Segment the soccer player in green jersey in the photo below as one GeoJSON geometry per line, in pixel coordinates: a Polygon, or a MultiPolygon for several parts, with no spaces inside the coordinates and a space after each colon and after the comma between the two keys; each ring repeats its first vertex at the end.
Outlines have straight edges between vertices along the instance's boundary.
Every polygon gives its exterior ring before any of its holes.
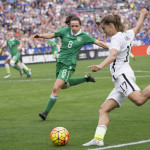
{"type": "MultiPolygon", "coordinates": [[[[21,50],[22,46],[22,45],[18,39],[14,38],[14,33],[15,32],[11,31],[9,33],[9,38],[4,44],[2,47],[3,50],[6,47],[8,47],[10,52],[10,56],[7,60],[7,62],[8,64],[10,60],[10,65],[14,68],[18,70],[22,75],[22,69],[23,71],[27,76],[28,79],[31,75],[28,68],[22,63],[21,64],[19,51],[21,50]]],[[[10,76],[10,74],[7,74],[5,78],[11,77],[10,76]]]]}
{"type": "Polygon", "coordinates": [[[51,51],[55,59],[57,57],[58,49],[57,45],[58,43],[58,39],[54,38],[48,41],[48,46],[51,46],[51,51]]]}
{"type": "Polygon", "coordinates": [[[44,34],[37,34],[32,37],[37,38],[42,38],[49,39],[57,37],[60,37],[62,40],[62,45],[58,54],[56,68],[56,78],[57,78],[55,83],[50,97],[48,101],[48,103],[44,111],[38,115],[42,118],[41,119],[45,120],[48,114],[52,108],[58,98],[58,96],[60,89],[63,89],[86,82],[95,82],[94,78],[92,77],[88,74],[84,77],[76,78],[71,78],[72,74],[75,72],[76,64],[76,58],[80,50],[84,45],[89,44],[95,44],[105,48],[108,49],[108,45],[101,41],[99,41],[95,39],[89,35],[81,31],[81,19],[75,16],[74,17],[70,17],[69,21],[67,16],[67,22],[65,22],[68,26],[52,33],[44,34]]]}

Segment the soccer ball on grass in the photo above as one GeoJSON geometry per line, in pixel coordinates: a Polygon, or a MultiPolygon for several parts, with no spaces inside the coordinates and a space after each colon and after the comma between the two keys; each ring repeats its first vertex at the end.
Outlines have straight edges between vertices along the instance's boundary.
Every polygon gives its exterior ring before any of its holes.
{"type": "Polygon", "coordinates": [[[57,127],[53,129],[50,134],[50,139],[53,144],[57,146],[63,146],[67,144],[70,138],[69,132],[67,131],[68,130],[63,127],[57,127]]]}

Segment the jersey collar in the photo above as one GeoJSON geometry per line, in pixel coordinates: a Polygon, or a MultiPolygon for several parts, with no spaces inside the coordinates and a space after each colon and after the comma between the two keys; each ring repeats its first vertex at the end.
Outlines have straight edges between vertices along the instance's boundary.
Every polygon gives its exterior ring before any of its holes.
{"type": "Polygon", "coordinates": [[[9,40],[12,41],[16,38],[12,38],[12,39],[9,40]]]}
{"type": "Polygon", "coordinates": [[[79,35],[81,32],[81,28],[75,35],[72,31],[71,29],[71,34],[75,36],[79,35]]]}

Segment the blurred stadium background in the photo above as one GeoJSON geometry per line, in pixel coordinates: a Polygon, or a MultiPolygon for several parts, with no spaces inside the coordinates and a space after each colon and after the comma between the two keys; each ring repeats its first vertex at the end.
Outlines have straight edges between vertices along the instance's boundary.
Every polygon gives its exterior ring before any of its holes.
{"type": "MultiPolygon", "coordinates": [[[[65,26],[64,22],[66,17],[71,14],[75,14],[81,18],[82,22],[82,31],[86,32],[92,36],[106,42],[110,42],[110,38],[106,37],[98,26],[100,21],[103,16],[108,14],[115,13],[120,14],[123,22],[127,28],[131,28],[135,26],[139,13],[142,8],[147,8],[149,11],[150,5],[149,0],[0,0],[0,24],[1,22],[0,31],[0,43],[3,43],[4,37],[7,33],[9,29],[13,29],[16,33],[16,37],[23,42],[23,46],[22,53],[23,55],[27,54],[48,53],[50,52],[50,47],[48,47],[47,40],[43,39],[37,39],[31,40],[30,38],[33,34],[40,33],[50,33],[61,28],[65,26]]],[[[144,22],[143,28],[136,38],[133,44],[134,46],[145,45],[150,45],[150,18],[148,17],[144,22]]],[[[96,49],[98,48],[94,45],[83,46],[82,50],[96,49]]]]}

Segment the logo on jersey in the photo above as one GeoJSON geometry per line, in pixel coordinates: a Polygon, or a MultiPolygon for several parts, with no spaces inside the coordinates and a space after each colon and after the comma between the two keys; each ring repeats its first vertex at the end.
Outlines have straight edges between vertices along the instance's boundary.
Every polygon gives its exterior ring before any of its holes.
{"type": "Polygon", "coordinates": [[[83,39],[81,37],[77,37],[77,40],[80,41],[83,39]]]}
{"type": "Polygon", "coordinates": [[[67,34],[67,37],[69,37],[69,34],[67,34]]]}

